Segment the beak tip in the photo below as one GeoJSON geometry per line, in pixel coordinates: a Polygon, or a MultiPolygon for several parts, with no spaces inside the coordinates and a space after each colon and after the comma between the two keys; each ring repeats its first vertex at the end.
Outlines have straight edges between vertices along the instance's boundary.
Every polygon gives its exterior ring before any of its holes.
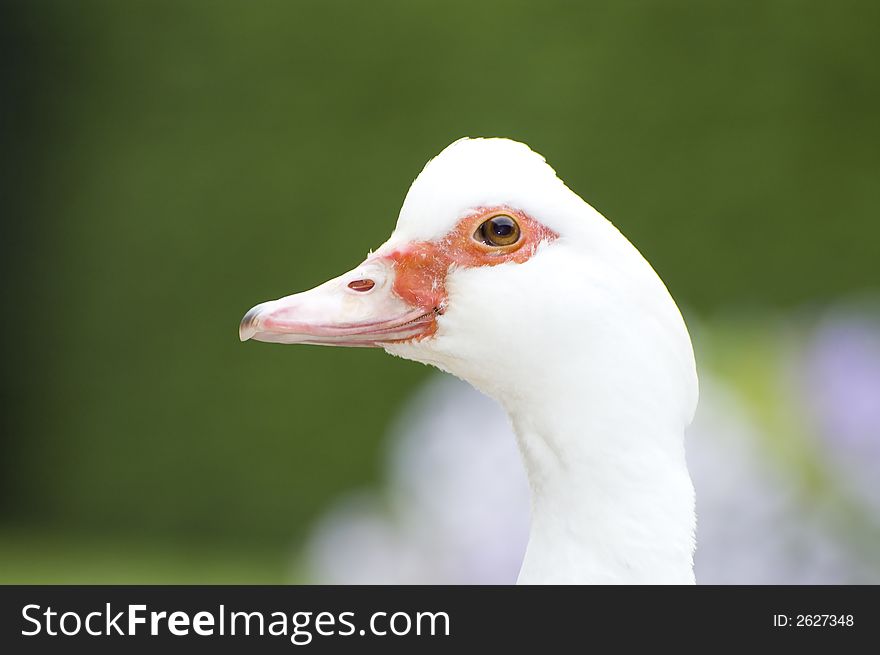
{"type": "Polygon", "coordinates": [[[260,312],[260,306],[256,306],[248,311],[241,320],[239,327],[239,338],[241,342],[249,341],[258,331],[257,323],[260,312]]]}

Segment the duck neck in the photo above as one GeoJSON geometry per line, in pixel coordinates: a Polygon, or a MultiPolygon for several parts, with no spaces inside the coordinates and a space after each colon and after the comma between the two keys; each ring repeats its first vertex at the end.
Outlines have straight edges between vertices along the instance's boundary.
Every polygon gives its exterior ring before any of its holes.
{"type": "Polygon", "coordinates": [[[518,582],[528,584],[574,583],[579,584],[629,584],[650,583],[693,584],[692,562],[695,524],[693,487],[686,466],[683,441],[683,427],[664,429],[661,414],[651,412],[651,407],[622,406],[611,398],[585,405],[581,398],[565,398],[565,391],[550,402],[510,412],[530,482],[532,511],[530,537],[518,582]]]}

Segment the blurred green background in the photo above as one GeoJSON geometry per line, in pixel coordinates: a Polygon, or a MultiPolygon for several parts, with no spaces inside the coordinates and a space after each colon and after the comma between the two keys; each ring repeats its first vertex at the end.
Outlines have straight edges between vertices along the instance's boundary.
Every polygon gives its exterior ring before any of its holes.
{"type": "Polygon", "coordinates": [[[0,444],[0,582],[271,582],[291,579],[290,552],[328,501],[351,487],[374,484],[380,475],[377,450],[392,416],[428,368],[374,351],[239,344],[238,319],[254,303],[312,286],[349,268],[389,235],[407,187],[426,160],[459,136],[500,135],[524,141],[546,156],[568,185],[611,219],[646,255],[690,316],[708,320],[728,312],[778,313],[878,288],[880,93],[878,3],[770,1],[478,2],[60,1],[3,2],[0,29],[3,305],[3,434],[0,444]]]}

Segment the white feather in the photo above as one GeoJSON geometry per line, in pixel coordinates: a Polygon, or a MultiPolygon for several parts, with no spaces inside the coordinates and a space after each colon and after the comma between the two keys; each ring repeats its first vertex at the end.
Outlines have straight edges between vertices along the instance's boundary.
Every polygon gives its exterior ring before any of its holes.
{"type": "Polygon", "coordinates": [[[557,232],[561,238],[542,245],[527,263],[451,269],[447,277],[448,307],[433,338],[385,347],[391,354],[432,364],[467,381],[502,404],[510,416],[525,463],[532,492],[532,527],[519,582],[540,583],[693,583],[692,560],[695,526],[693,489],[684,458],[683,435],[694,414],[697,398],[697,378],[690,338],[677,307],[654,270],[618,230],[559,180],[552,168],[526,146],[503,139],[468,139],[455,142],[425,167],[405,199],[395,232],[383,248],[440,237],[476,207],[504,204],[520,209],[557,232]]]}

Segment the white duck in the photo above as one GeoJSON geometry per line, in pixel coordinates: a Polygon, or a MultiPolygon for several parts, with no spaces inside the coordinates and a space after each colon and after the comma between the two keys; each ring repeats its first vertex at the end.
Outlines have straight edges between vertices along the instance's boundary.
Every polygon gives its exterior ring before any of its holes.
{"type": "Polygon", "coordinates": [[[697,404],[697,379],[691,341],[679,311],[657,274],[626,238],[608,221],[564,185],[544,159],[523,144],[504,139],[460,139],[431,160],[407,192],[393,236],[357,268],[314,289],[255,306],[242,319],[239,338],[272,342],[381,347],[392,354],[436,366],[465,380],[503,405],[512,422],[530,482],[532,513],[529,540],[518,581],[522,583],[693,583],[694,494],[685,459],[683,435],[697,404]]]}

